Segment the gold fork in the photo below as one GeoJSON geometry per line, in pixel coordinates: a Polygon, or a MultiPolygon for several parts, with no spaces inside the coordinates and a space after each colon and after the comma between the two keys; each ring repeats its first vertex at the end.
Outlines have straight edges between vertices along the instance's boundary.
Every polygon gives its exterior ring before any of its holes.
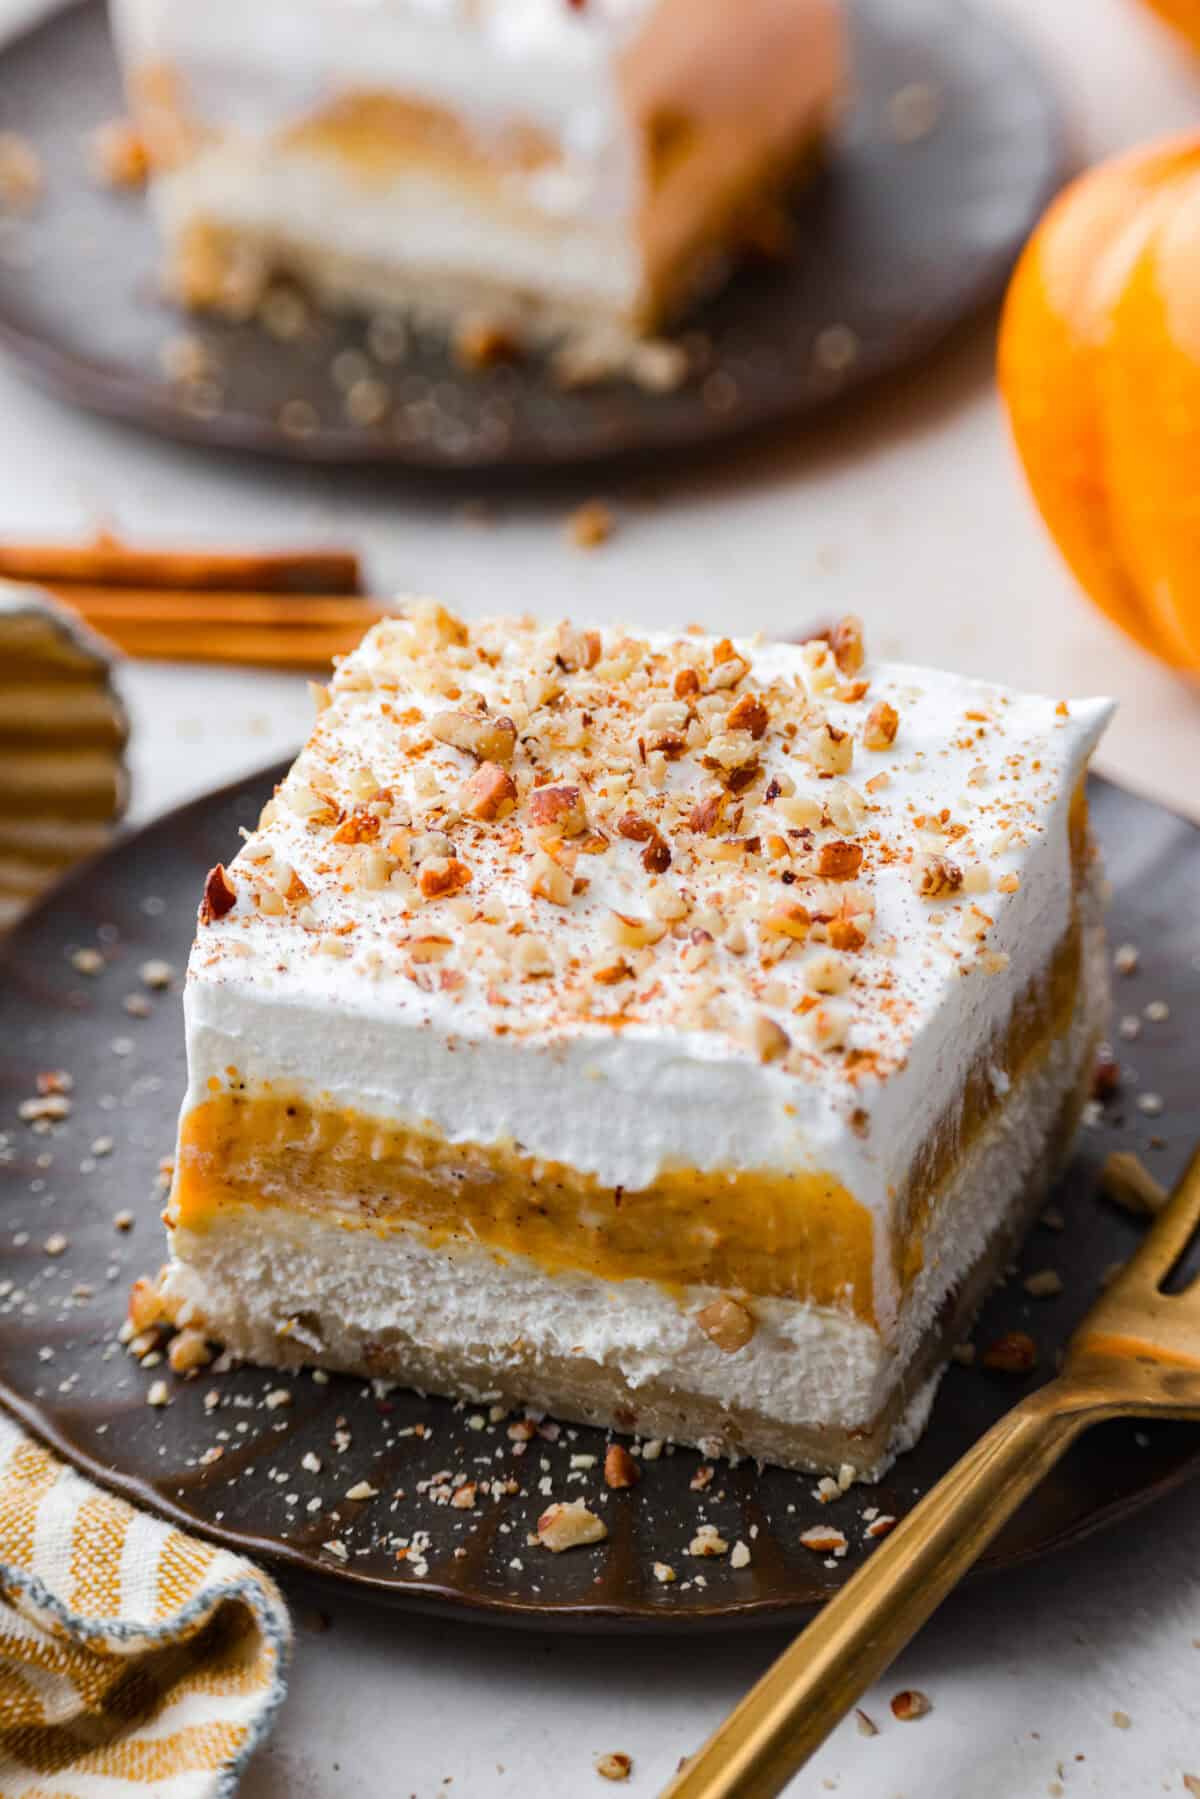
{"type": "Polygon", "coordinates": [[[664,1791],[663,1799],[765,1799],[780,1792],[872,1682],[881,1675],[1000,1530],[1002,1525],[1083,1430],[1098,1421],[1127,1416],[1200,1419],[1200,1283],[1178,1294],[1162,1291],[1200,1223],[1200,1149],[1136,1254],[1099,1299],[1071,1339],[1060,1375],[1013,1407],[937,1484],[779,1659],[664,1791]]]}

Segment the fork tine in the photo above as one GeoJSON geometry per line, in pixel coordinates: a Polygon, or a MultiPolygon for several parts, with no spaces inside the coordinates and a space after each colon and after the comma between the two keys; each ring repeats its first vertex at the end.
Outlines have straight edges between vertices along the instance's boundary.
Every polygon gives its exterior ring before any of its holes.
{"type": "Polygon", "coordinates": [[[1200,1224],[1200,1149],[1197,1149],[1167,1204],[1159,1215],[1128,1267],[1127,1273],[1136,1280],[1148,1277],[1157,1289],[1182,1255],[1200,1224]]]}

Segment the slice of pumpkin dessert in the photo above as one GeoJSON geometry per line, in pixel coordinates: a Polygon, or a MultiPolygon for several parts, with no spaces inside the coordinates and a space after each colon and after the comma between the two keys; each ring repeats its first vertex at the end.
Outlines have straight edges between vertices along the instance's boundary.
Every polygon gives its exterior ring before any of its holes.
{"type": "Polygon", "coordinates": [[[877,1474],[921,1426],[934,1377],[1041,1202],[1083,1105],[1107,1003],[1099,883],[1083,797],[1087,759],[1111,712],[1107,701],[1057,702],[918,668],[868,664],[855,620],[803,646],[489,619],[468,626],[427,601],[372,629],[326,691],[311,738],[234,860],[208,874],[185,995],[190,1084],[182,1109],[163,1300],[178,1321],[263,1364],[314,1363],[477,1399],[486,1394],[586,1421],[805,1468],[877,1474]]]}

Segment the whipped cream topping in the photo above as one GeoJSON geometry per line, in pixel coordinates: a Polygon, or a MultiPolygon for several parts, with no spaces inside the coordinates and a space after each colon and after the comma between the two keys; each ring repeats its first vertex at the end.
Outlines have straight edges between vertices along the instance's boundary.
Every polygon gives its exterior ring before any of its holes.
{"type": "Polygon", "coordinates": [[[644,1187],[664,1168],[827,1170],[884,1219],[917,1151],[960,1088],[964,1071],[1004,1030],[1015,995],[1043,971],[1072,919],[1069,802],[1112,707],[1104,700],[1057,702],[914,667],[866,665],[854,621],[805,646],[541,627],[526,619],[460,623],[428,601],[373,629],[335,677],[307,746],[231,867],[210,876],[186,992],[192,1105],[231,1068],[464,1142],[503,1144],[592,1173],[607,1186],[644,1187]]]}

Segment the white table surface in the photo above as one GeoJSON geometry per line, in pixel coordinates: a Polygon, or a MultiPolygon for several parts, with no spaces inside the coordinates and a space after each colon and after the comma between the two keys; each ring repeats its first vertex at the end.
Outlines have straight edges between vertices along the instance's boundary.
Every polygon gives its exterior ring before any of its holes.
{"type": "MultiPolygon", "coordinates": [[[[461,504],[384,477],[340,476],[209,458],[75,415],[0,366],[0,533],[72,533],[105,521],[134,537],[353,541],[366,552],[376,589],[431,591],[463,610],[528,609],[667,624],[696,620],[776,631],[852,608],[865,615],[871,647],[1070,695],[1106,690],[1122,702],[1100,766],[1135,787],[1200,817],[1200,698],[1118,638],[1077,595],[1037,523],[1010,453],[990,375],[994,321],[986,321],[933,365],[815,434],[730,457],[719,467],[605,491],[620,520],[614,540],[590,557],[567,548],[561,519],[586,492],[562,488],[500,501],[493,525],[466,523],[461,504]]],[[[791,1790],[879,1799],[1020,1799],[1056,1791],[1114,1799],[1183,1790],[1182,1773],[1200,1770],[1200,1529],[1195,1491],[1168,1500],[1132,1524],[1030,1571],[982,1583],[951,1601],[866,1703],[881,1732],[870,1740],[844,1725],[791,1790]],[[893,1722],[886,1700],[907,1684],[926,1690],[935,1710],[917,1725],[893,1722]]],[[[299,1628],[290,1697],[276,1730],[242,1785],[247,1798],[329,1799],[336,1794],[566,1797],[602,1791],[592,1761],[608,1749],[634,1756],[630,1793],[651,1795],[782,1645],[777,1635],[667,1643],[554,1639],[454,1626],[337,1604],[327,1634],[299,1628]]],[[[135,814],[139,819],[290,750],[305,729],[310,707],[302,683],[285,677],[138,666],[124,680],[134,718],[135,814]]],[[[1067,96],[1085,157],[1200,120],[1200,72],[1133,0],[993,0],[1041,45],[1067,96]]],[[[0,0],[0,27],[35,10],[39,0],[0,0]]]]}

